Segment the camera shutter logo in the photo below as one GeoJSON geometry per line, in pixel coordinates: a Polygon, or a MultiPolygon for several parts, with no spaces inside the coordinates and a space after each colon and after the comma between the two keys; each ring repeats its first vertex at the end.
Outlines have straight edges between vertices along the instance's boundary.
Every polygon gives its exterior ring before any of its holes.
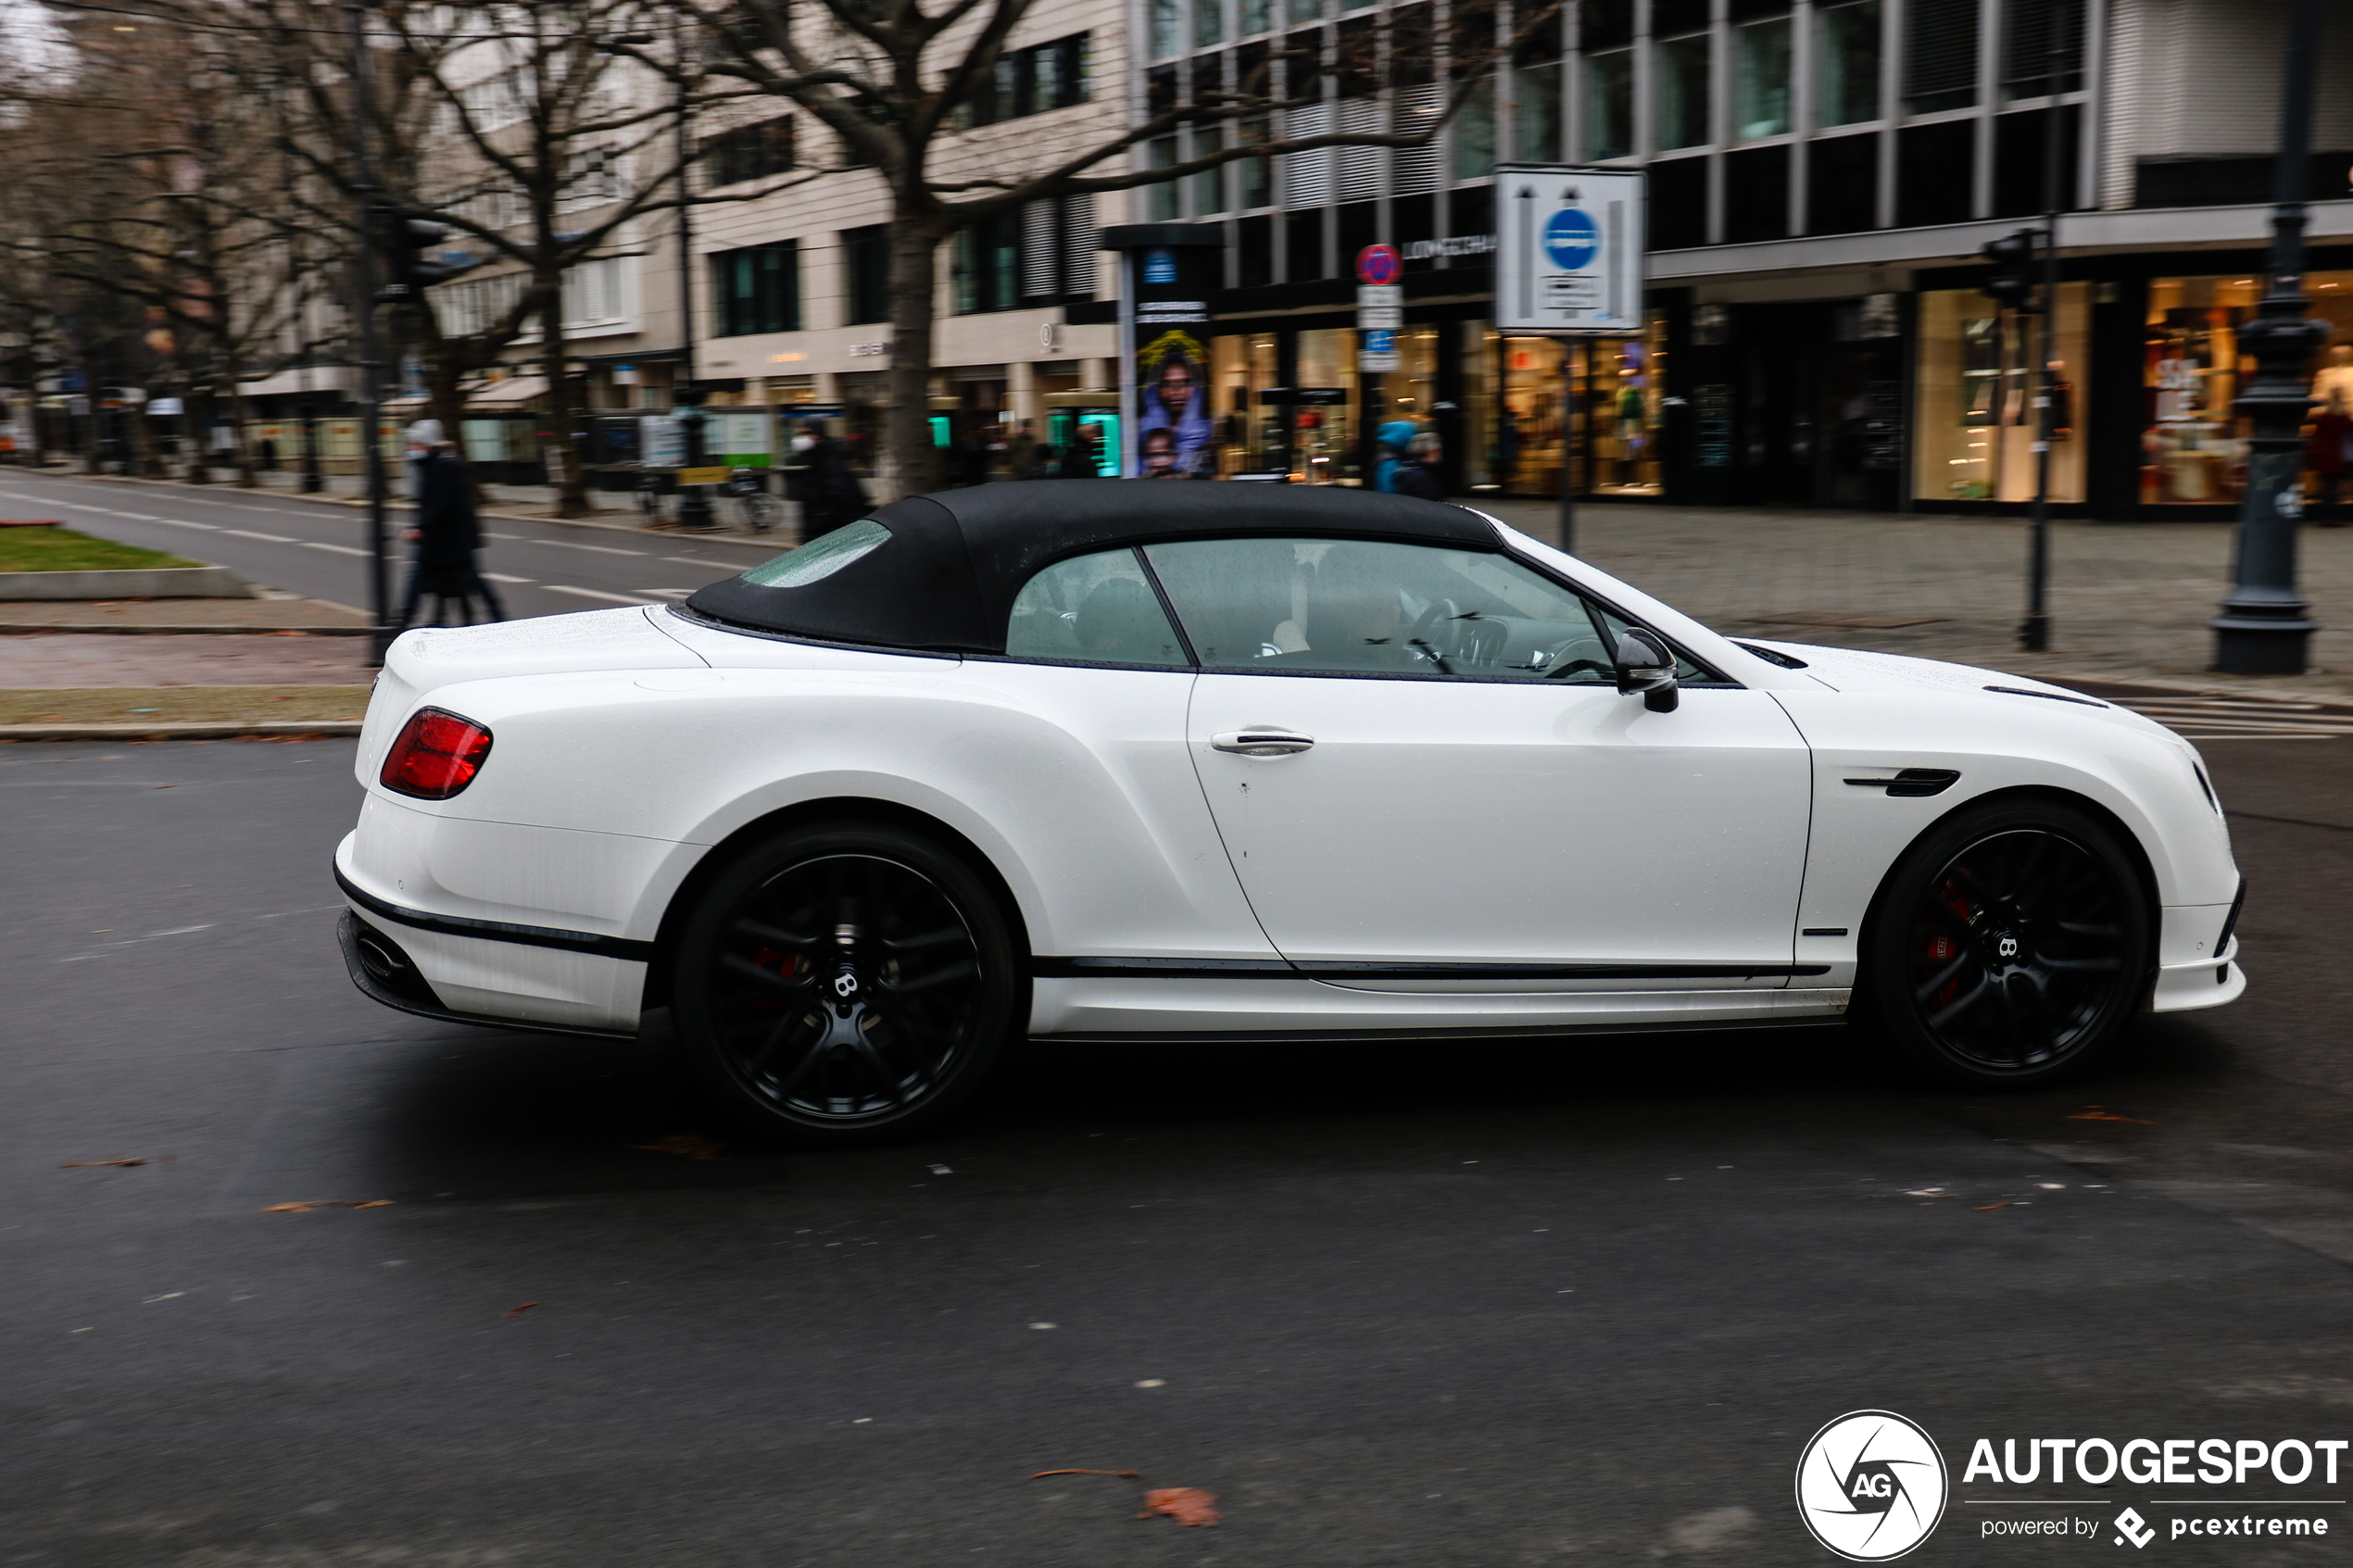
{"type": "Polygon", "coordinates": [[[1924,1541],[1939,1524],[1949,1499],[1949,1478],[1941,1452],[1924,1429],[1904,1417],[1885,1411],[1860,1411],[1843,1415],[1826,1425],[1806,1445],[1797,1468],[1795,1493],[1801,1519],[1818,1542],[1839,1557],[1857,1562],[1881,1562],[1902,1557],[1924,1541]]]}

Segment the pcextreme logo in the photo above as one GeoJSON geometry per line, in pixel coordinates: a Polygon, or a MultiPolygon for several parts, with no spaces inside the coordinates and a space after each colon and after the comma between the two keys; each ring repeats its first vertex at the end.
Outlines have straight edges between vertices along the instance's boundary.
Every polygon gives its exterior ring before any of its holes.
{"type": "Polygon", "coordinates": [[[1948,1476],[1941,1452],[1925,1430],[1906,1418],[1886,1411],[1868,1410],[1847,1413],[1827,1424],[1806,1443],[1796,1470],[1795,1493],[1800,1517],[1816,1540],[1837,1556],[1856,1562],[1881,1562],[1903,1557],[1930,1537],[1942,1518],[1948,1499],[1948,1476]]]}

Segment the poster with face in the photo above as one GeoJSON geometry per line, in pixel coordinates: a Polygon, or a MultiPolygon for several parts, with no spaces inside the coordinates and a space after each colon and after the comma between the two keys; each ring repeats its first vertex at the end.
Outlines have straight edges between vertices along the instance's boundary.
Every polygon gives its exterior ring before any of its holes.
{"type": "Polygon", "coordinates": [[[1183,331],[1169,329],[1142,345],[1136,353],[1140,455],[1144,477],[1192,477],[1204,471],[1210,461],[1213,431],[1203,371],[1207,357],[1201,342],[1183,331]]]}

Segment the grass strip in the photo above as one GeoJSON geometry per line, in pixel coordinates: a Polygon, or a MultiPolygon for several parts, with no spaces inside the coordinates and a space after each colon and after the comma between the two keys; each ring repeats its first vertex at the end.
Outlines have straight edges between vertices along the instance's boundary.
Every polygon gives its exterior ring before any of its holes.
{"type": "Polygon", "coordinates": [[[0,723],[60,723],[359,720],[364,716],[371,688],[363,685],[225,685],[154,688],[106,687],[0,689],[0,723]]]}
{"type": "Polygon", "coordinates": [[[14,527],[0,529],[0,572],[182,568],[202,564],[165,552],[123,545],[55,526],[51,527],[14,527]]]}

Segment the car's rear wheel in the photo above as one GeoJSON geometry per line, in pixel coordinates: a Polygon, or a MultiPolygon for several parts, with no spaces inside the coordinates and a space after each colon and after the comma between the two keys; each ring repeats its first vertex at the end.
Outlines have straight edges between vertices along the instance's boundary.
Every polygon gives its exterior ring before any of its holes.
{"type": "Polygon", "coordinates": [[[1889,873],[1868,932],[1857,1000],[1903,1058],[1939,1082],[1968,1087],[2024,1087],[2071,1073],[2108,1047],[2128,1026],[2150,986],[2152,910],[2134,865],[2111,831],[2082,811],[2053,802],[2021,801],[1964,810],[1926,834],[1889,873]]]}
{"type": "Polygon", "coordinates": [[[909,1135],[943,1119],[974,1091],[1023,1012],[1026,990],[1003,914],[988,885],[960,857],[926,837],[885,824],[837,822],[789,829],[746,850],[706,888],[678,940],[673,1009],[679,1041],[698,1076],[738,1115],[767,1133],[808,1145],[849,1145],[909,1135]]]}

